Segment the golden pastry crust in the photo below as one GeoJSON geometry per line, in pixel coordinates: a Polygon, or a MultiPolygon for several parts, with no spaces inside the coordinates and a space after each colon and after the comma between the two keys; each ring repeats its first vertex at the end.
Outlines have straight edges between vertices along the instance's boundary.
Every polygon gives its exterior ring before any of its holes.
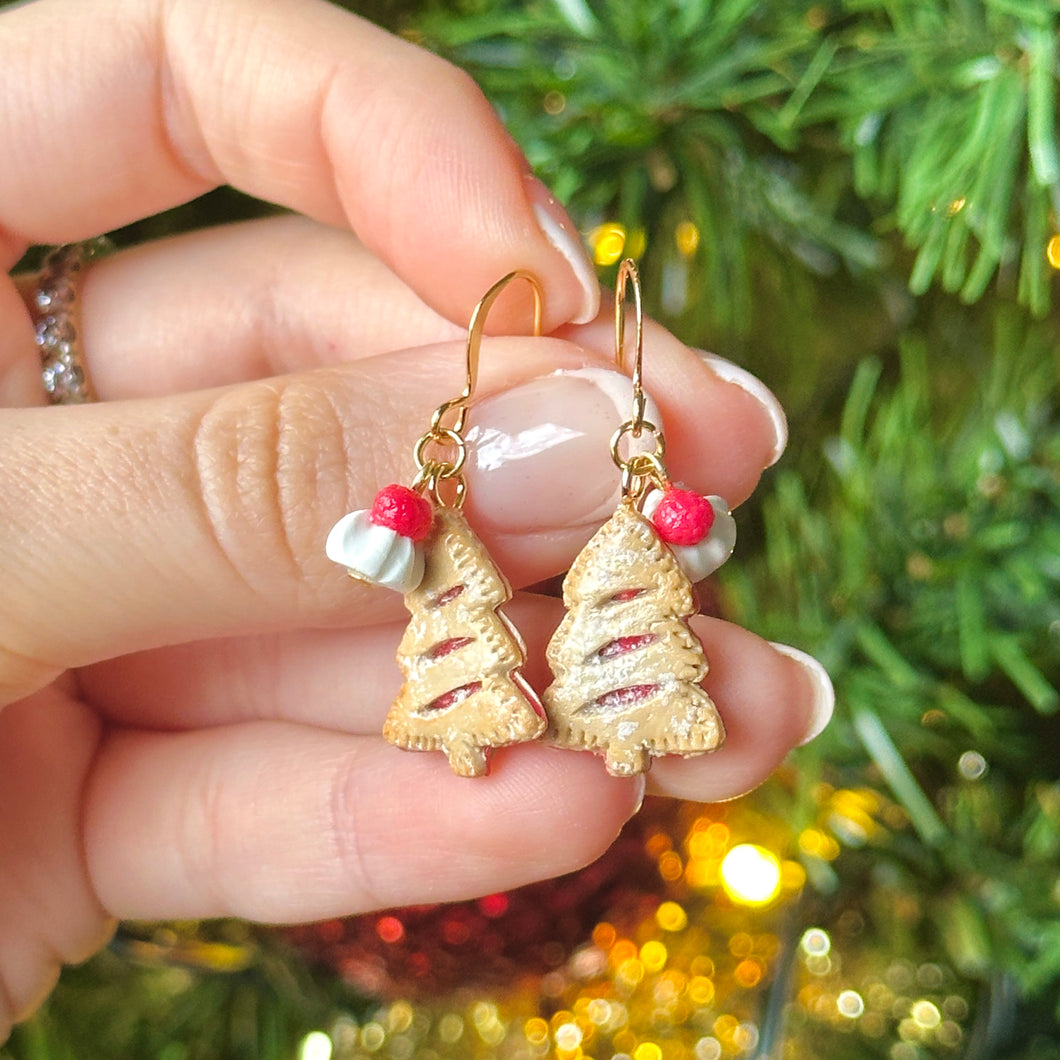
{"type": "Polygon", "coordinates": [[[591,750],[604,755],[608,771],[622,777],[647,771],[653,756],[668,754],[695,755],[718,749],[724,740],[723,725],[712,700],[698,684],[708,671],[702,646],[685,621],[694,611],[693,590],[668,547],[660,540],[653,526],[627,500],[582,550],[564,581],[563,592],[567,613],[548,646],[547,657],[555,679],[542,696],[550,723],[545,739],[563,748],[591,750]]]}
{"type": "Polygon", "coordinates": [[[538,738],[547,724],[537,698],[518,671],[525,664],[525,649],[520,635],[497,609],[512,596],[509,585],[459,511],[445,508],[436,511],[434,526],[426,543],[425,575],[419,586],[404,597],[411,616],[396,657],[406,679],[384,723],[383,736],[391,743],[408,750],[443,750],[456,773],[465,776],[480,776],[488,771],[487,749],[538,738]]]}

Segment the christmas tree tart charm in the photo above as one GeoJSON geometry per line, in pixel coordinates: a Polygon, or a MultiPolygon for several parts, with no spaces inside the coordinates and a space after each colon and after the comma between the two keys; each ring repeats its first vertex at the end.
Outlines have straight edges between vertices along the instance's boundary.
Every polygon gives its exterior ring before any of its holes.
{"type": "Polygon", "coordinates": [[[434,411],[429,430],[416,443],[414,454],[418,472],[410,486],[388,485],[378,493],[371,509],[349,513],[334,526],[327,540],[326,554],[360,580],[401,591],[411,616],[396,656],[405,681],[386,718],[382,735],[393,744],[406,750],[442,750],[456,773],[464,777],[487,774],[489,749],[535,739],[546,729],[543,705],[521,675],[526,650],[520,635],[498,608],[511,599],[511,588],[464,517],[466,443],[463,435],[477,378],[480,346],[487,312],[507,285],[515,279],[526,279],[534,290],[534,334],[540,334],[541,291],[535,278],[519,270],[504,277],[487,292],[473,314],[468,334],[466,383],[463,392],[434,411]]]}
{"type": "Polygon", "coordinates": [[[725,732],[714,703],[699,684],[709,669],[702,646],[686,621],[697,609],[692,585],[725,562],[735,545],[735,522],[721,497],[704,497],[671,484],[664,462],[665,440],[659,428],[645,419],[645,397],[642,387],[642,316],[639,281],[635,264],[627,258],[620,267],[615,305],[616,359],[622,368],[625,332],[625,288],[632,283],[636,324],[636,355],[633,373],[633,413],[611,438],[611,453],[622,474],[623,497],[617,510],[577,556],[562,585],[565,616],[546,649],[554,680],[542,695],[550,724],[545,739],[558,747],[590,750],[603,755],[609,772],[620,777],[647,772],[655,755],[699,755],[721,747],[725,732]],[[655,450],[622,455],[626,437],[653,441],[655,450]]]}

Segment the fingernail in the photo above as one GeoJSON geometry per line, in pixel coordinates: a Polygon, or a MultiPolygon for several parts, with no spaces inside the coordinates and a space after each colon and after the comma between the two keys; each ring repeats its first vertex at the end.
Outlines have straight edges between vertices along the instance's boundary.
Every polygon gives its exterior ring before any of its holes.
{"type": "Polygon", "coordinates": [[[629,817],[635,816],[642,808],[645,796],[647,779],[645,774],[642,773],[637,775],[634,779],[635,805],[629,817]]]}
{"type": "Polygon", "coordinates": [[[811,681],[814,693],[811,715],[800,745],[808,744],[825,729],[834,712],[835,696],[833,684],[827,672],[821,663],[812,656],[789,645],[772,642],[772,646],[779,652],[797,662],[804,670],[811,681]]]}
{"type": "Polygon", "coordinates": [[[762,381],[741,367],[726,359],[715,354],[704,351],[697,351],[705,363],[724,381],[739,387],[758,401],[766,411],[772,424],[774,433],[774,446],[769,467],[775,464],[785,450],[788,439],[788,428],[786,416],[780,402],[762,381]]]}
{"type": "MultiPolygon", "coordinates": [[[[601,522],[612,513],[619,499],[620,474],[610,456],[610,439],[617,427],[630,417],[630,380],[620,373],[597,368],[563,370],[489,397],[475,407],[467,435],[471,482],[467,494],[477,522],[500,533],[525,533],[601,522]]],[[[659,416],[658,409],[649,400],[646,416],[659,416]]]]}
{"type": "Polygon", "coordinates": [[[580,311],[569,321],[574,324],[588,323],[597,316],[600,306],[600,288],[592,262],[578,234],[576,227],[563,207],[539,179],[529,174],[525,178],[528,197],[535,217],[546,239],[566,260],[582,290],[583,297],[580,311]]]}

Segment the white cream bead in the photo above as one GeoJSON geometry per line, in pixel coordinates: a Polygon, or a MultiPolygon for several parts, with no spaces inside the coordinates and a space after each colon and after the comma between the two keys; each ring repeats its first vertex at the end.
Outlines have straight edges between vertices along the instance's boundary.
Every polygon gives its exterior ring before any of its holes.
{"type": "Polygon", "coordinates": [[[326,554],[332,560],[346,567],[351,575],[366,582],[407,594],[420,584],[424,573],[424,552],[410,539],[390,528],[371,523],[369,510],[361,510],[349,514],[338,521],[329,533],[326,544],[326,554]]]}

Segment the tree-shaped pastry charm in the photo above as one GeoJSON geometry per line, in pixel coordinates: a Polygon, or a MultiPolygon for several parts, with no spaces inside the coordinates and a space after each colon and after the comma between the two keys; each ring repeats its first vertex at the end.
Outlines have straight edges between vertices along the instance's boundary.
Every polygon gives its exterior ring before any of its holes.
{"type": "Polygon", "coordinates": [[[715,750],[724,740],[724,729],[712,700],[698,684],[708,670],[701,644],[685,622],[694,610],[692,586],[654,527],[627,498],[578,556],[564,580],[563,593],[567,614],[548,645],[547,658],[555,678],[543,697],[550,724],[546,739],[558,746],[604,753],[608,772],[620,777],[649,770],[652,756],[670,754],[693,755],[715,750]]]}
{"type": "Polygon", "coordinates": [[[518,671],[525,662],[525,651],[520,636],[497,609],[512,596],[510,587],[458,510],[440,507],[435,513],[433,529],[424,544],[426,552],[424,580],[404,597],[411,618],[398,650],[398,661],[406,680],[386,719],[382,735],[391,743],[410,750],[443,750],[456,774],[477,777],[488,772],[487,749],[534,739],[546,729],[543,708],[518,671]]]}

